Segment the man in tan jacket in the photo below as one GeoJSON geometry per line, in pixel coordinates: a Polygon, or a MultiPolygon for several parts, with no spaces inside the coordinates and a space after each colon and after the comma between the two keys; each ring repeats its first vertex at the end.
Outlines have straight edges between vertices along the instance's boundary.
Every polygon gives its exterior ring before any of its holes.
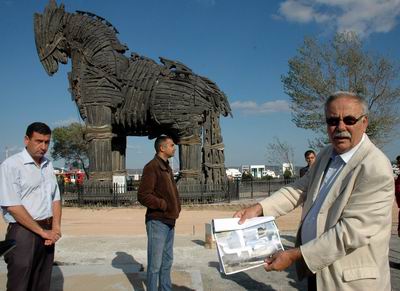
{"type": "Polygon", "coordinates": [[[368,125],[368,106],[362,98],[350,92],[337,92],[328,98],[325,107],[327,130],[331,144],[321,151],[309,173],[292,184],[281,189],[259,203],[236,212],[234,216],[241,218],[239,224],[248,218],[263,215],[281,216],[286,214],[298,206],[302,206],[302,215],[295,248],[280,252],[266,259],[265,271],[281,271],[295,263],[299,279],[307,277],[309,290],[391,290],[388,255],[391,232],[391,212],[394,195],[394,184],[390,162],[382,152],[373,145],[365,133],[368,125]]]}

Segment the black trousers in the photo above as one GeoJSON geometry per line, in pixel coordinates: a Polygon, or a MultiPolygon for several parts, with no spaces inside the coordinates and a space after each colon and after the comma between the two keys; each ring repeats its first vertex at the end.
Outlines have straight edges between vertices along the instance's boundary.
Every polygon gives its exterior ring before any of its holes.
{"type": "MultiPolygon", "coordinates": [[[[8,269],[7,278],[7,290],[12,291],[46,291],[50,290],[50,285],[52,268],[54,257],[54,245],[50,246],[44,246],[44,240],[40,236],[32,232],[23,226],[17,223],[10,223],[7,230],[6,239],[12,239],[16,241],[16,247],[9,252],[4,257],[8,269]]],[[[52,225],[42,225],[43,228],[50,229],[52,225]]]]}
{"type": "Polygon", "coordinates": [[[316,279],[316,275],[314,274],[312,275],[308,277],[307,276],[308,284],[308,291],[317,291],[316,279]]]}

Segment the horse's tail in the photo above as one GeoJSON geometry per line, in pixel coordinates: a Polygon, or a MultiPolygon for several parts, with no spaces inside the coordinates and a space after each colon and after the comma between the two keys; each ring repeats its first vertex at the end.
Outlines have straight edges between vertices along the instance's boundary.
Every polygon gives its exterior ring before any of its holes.
{"type": "Polygon", "coordinates": [[[224,164],[225,160],[224,155],[224,146],[222,137],[221,130],[219,123],[219,118],[220,112],[209,111],[205,113],[205,121],[203,124],[203,171],[205,184],[218,184],[223,185],[226,179],[225,168],[224,164]]]}

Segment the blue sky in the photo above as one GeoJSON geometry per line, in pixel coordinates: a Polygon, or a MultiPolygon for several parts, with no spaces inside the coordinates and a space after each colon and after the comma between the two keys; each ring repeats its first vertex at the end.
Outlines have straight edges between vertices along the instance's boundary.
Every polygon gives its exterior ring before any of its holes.
{"type": "MultiPolygon", "coordinates": [[[[323,41],[331,38],[337,30],[355,30],[362,36],[367,49],[399,61],[400,51],[398,45],[400,38],[399,20],[400,4],[398,0],[383,1],[361,0],[302,0],[298,1],[232,0],[121,0],[117,1],[95,0],[65,0],[66,11],[71,12],[78,10],[89,11],[105,18],[119,30],[119,40],[130,48],[129,52],[135,52],[157,60],[159,56],[177,60],[187,65],[195,72],[211,79],[227,94],[233,111],[233,117],[221,118],[227,166],[239,166],[243,164],[266,164],[266,146],[276,137],[294,147],[296,165],[304,165],[303,152],[308,149],[308,140],[314,137],[312,132],[298,128],[292,123],[288,97],[283,91],[281,76],[288,72],[288,60],[295,55],[305,36],[314,36],[323,41]]],[[[43,121],[53,127],[79,120],[78,112],[68,90],[67,74],[71,65],[62,65],[57,73],[51,78],[46,74],[37,56],[33,31],[33,13],[38,12],[43,13],[47,0],[0,0],[0,96],[1,100],[0,129],[0,160],[4,159],[7,148],[10,155],[22,148],[25,129],[28,124],[35,121],[43,121]]],[[[127,168],[141,168],[153,155],[153,142],[144,137],[128,137],[127,168]]],[[[400,152],[400,143],[398,138],[382,149],[392,161],[400,152]]]]}

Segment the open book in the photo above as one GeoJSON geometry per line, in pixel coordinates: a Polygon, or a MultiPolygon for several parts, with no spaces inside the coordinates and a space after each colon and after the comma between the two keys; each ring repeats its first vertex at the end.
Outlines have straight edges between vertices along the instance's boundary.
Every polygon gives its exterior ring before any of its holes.
{"type": "Polygon", "coordinates": [[[263,265],[266,257],[270,256],[278,251],[283,249],[278,229],[275,223],[274,217],[269,216],[257,217],[251,219],[247,219],[243,224],[238,224],[239,218],[234,218],[212,219],[213,231],[220,263],[220,271],[228,275],[243,271],[263,265]]]}

